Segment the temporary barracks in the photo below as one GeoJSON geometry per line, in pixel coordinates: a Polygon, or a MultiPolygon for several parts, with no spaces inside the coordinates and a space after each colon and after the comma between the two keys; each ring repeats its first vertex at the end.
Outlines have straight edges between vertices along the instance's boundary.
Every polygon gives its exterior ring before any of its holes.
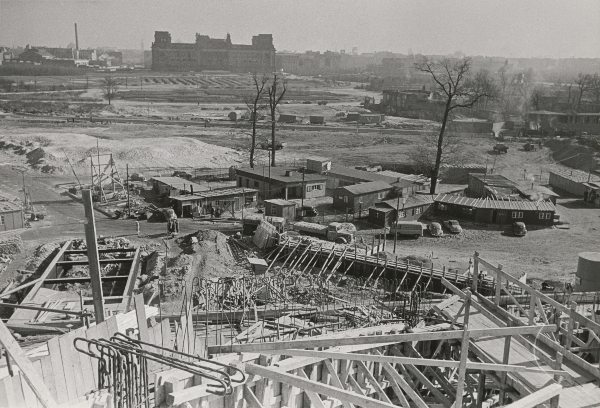
{"type": "Polygon", "coordinates": [[[327,177],[325,175],[310,173],[304,173],[296,169],[287,169],[283,167],[258,167],[253,169],[249,168],[237,169],[237,187],[252,188],[257,189],[262,199],[279,198],[286,199],[315,198],[325,196],[325,190],[327,177]]]}
{"type": "Polygon", "coordinates": [[[506,224],[519,221],[525,222],[527,224],[547,225],[548,226],[553,224],[553,220],[556,209],[554,205],[551,201],[528,201],[507,199],[473,198],[464,197],[447,194],[439,194],[434,198],[436,211],[453,217],[466,219],[471,221],[492,224],[506,224]]]}
{"type": "Polygon", "coordinates": [[[230,188],[197,192],[190,194],[171,196],[174,209],[179,216],[184,217],[189,217],[195,214],[204,215],[209,213],[210,208],[219,209],[224,212],[239,211],[244,207],[253,206],[257,203],[258,190],[251,188],[243,188],[235,187],[230,188]]]}

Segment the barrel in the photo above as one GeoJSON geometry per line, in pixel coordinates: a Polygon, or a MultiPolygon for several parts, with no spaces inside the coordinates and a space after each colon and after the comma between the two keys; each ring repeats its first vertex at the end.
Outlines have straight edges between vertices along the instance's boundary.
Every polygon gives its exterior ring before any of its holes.
{"type": "Polygon", "coordinates": [[[582,291],[600,291],[600,252],[583,252],[579,254],[578,265],[576,275],[578,279],[575,290],[582,291]]]}

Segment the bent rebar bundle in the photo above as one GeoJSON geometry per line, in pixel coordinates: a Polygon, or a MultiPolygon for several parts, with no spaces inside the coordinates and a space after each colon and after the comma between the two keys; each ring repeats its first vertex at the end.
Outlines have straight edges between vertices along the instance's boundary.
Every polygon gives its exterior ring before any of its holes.
{"type": "Polygon", "coordinates": [[[202,378],[208,392],[218,395],[230,395],[233,390],[232,383],[241,383],[245,381],[245,376],[244,372],[235,367],[212,360],[205,359],[198,356],[169,349],[150,343],[131,338],[121,333],[117,333],[109,339],[88,339],[79,337],[74,339],[74,346],[76,350],[98,360],[98,389],[107,389],[113,396],[114,408],[150,407],[150,385],[148,373],[148,362],[152,361],[165,366],[182,370],[202,378]]]}

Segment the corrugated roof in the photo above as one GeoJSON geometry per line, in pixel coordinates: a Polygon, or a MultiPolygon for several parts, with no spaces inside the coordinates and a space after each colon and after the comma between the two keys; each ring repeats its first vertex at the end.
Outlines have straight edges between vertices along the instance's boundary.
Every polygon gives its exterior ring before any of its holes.
{"type": "Polygon", "coordinates": [[[22,206],[18,204],[10,201],[0,200],[0,213],[11,212],[22,210],[22,206]]]}
{"type": "Polygon", "coordinates": [[[395,209],[410,208],[430,204],[434,201],[432,195],[414,195],[416,196],[407,197],[404,206],[402,202],[402,198],[400,198],[399,207],[398,206],[398,199],[393,199],[385,200],[382,202],[395,209]]]}
{"type": "Polygon", "coordinates": [[[486,209],[518,210],[523,211],[557,211],[553,203],[549,201],[537,201],[511,200],[506,199],[496,200],[488,198],[472,198],[459,196],[448,194],[438,194],[433,201],[440,203],[456,205],[475,208],[486,209]]]}
{"type": "Polygon", "coordinates": [[[237,188],[219,189],[215,190],[203,191],[196,194],[196,190],[193,195],[186,195],[171,197],[172,200],[179,201],[194,201],[200,199],[212,198],[219,197],[235,195],[249,194],[253,194],[258,192],[258,190],[252,188],[248,188],[236,187],[237,188]]]}
{"type": "Polygon", "coordinates": [[[371,181],[373,182],[368,182],[342,187],[341,188],[355,195],[359,195],[372,193],[380,191],[388,190],[393,189],[391,185],[382,181],[371,181]]]}
{"type": "Polygon", "coordinates": [[[208,185],[201,185],[179,177],[152,177],[151,180],[155,180],[177,190],[182,190],[191,191],[191,186],[193,186],[194,192],[208,191],[209,189],[208,185]]]}
{"type": "Polygon", "coordinates": [[[364,181],[382,181],[390,184],[394,183],[398,181],[398,177],[393,177],[382,175],[376,172],[370,172],[356,169],[344,166],[336,165],[332,165],[332,169],[327,173],[334,176],[337,175],[349,177],[357,179],[364,181]]]}
{"type": "Polygon", "coordinates": [[[270,199],[268,200],[264,200],[264,202],[267,202],[275,205],[284,206],[296,206],[296,203],[291,201],[289,201],[282,199],[270,199]]]}
{"type": "Polygon", "coordinates": [[[562,177],[572,181],[582,183],[590,181],[600,181],[600,178],[590,173],[579,170],[573,169],[568,169],[556,168],[549,171],[550,174],[554,174],[562,177]]]}
{"type": "MultiPolygon", "coordinates": [[[[262,167],[250,168],[245,168],[237,169],[237,172],[243,175],[262,179],[275,181],[283,183],[298,183],[303,181],[303,175],[297,168],[293,169],[282,167],[270,167],[270,175],[269,172],[269,167],[262,167]],[[286,171],[291,171],[294,173],[286,176],[286,171]]],[[[327,181],[327,176],[313,173],[304,173],[304,181],[306,182],[327,181]]]]}
{"type": "Polygon", "coordinates": [[[393,177],[412,182],[413,183],[426,184],[430,183],[430,179],[424,175],[412,174],[408,174],[386,170],[377,173],[377,174],[385,176],[393,177]]]}

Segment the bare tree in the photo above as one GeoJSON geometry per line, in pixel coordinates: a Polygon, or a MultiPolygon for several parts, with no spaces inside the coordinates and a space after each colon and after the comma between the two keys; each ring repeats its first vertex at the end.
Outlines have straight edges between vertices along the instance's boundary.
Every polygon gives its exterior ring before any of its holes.
{"type": "Polygon", "coordinates": [[[108,101],[109,106],[112,100],[116,95],[118,88],[118,83],[116,79],[112,77],[108,76],[103,79],[101,86],[101,88],[104,96],[108,101]]]}
{"type": "Polygon", "coordinates": [[[280,77],[275,73],[273,76],[271,84],[268,90],[269,104],[269,108],[271,123],[271,166],[275,166],[276,138],[276,110],[286,92],[286,81],[280,77]]]}
{"type": "Polygon", "coordinates": [[[251,168],[254,168],[256,143],[256,128],[259,112],[264,108],[266,85],[269,79],[264,75],[260,77],[255,73],[252,75],[253,87],[254,85],[252,93],[243,99],[246,104],[250,113],[250,118],[252,130],[251,131],[251,138],[250,151],[249,164],[251,168]]]}
{"type": "Polygon", "coordinates": [[[600,76],[597,74],[592,75],[591,84],[590,88],[594,96],[594,101],[596,104],[600,103],[600,76]]]}
{"type": "Polygon", "coordinates": [[[584,94],[589,91],[593,88],[593,75],[579,73],[578,76],[574,82],[577,86],[578,93],[574,105],[573,103],[573,108],[577,111],[579,111],[584,94]]]}
{"type": "Polygon", "coordinates": [[[543,93],[543,89],[540,87],[535,87],[531,93],[529,100],[530,106],[532,106],[535,111],[540,110],[540,108],[544,94],[543,93]]]}
{"type": "Polygon", "coordinates": [[[488,73],[483,70],[471,76],[471,62],[470,58],[430,60],[426,58],[424,60],[415,64],[417,70],[427,73],[431,76],[435,86],[446,99],[440,130],[436,141],[435,158],[432,171],[430,175],[431,179],[430,193],[434,194],[436,190],[445,147],[445,132],[448,120],[452,111],[458,108],[470,108],[485,98],[492,97],[496,94],[495,86],[490,78],[488,73]]]}

